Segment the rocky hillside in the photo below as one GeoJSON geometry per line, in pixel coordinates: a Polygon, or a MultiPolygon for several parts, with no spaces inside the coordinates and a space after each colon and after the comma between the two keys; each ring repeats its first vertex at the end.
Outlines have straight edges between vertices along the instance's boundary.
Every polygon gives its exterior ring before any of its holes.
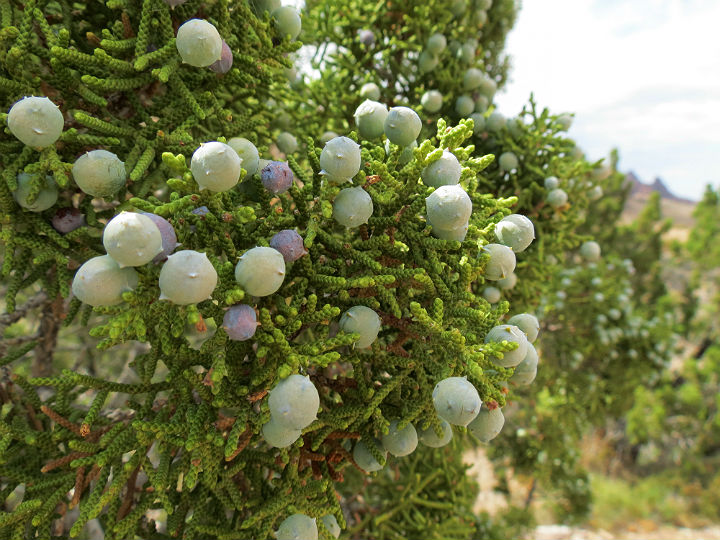
{"type": "Polygon", "coordinates": [[[631,221],[639,214],[653,192],[660,192],[662,208],[664,217],[672,219],[674,228],[668,233],[669,237],[684,241],[694,222],[692,216],[696,202],[679,197],[669,191],[667,187],[660,178],[656,178],[652,184],[643,183],[633,172],[628,172],[626,180],[632,187],[622,219],[627,222],[631,221]]]}

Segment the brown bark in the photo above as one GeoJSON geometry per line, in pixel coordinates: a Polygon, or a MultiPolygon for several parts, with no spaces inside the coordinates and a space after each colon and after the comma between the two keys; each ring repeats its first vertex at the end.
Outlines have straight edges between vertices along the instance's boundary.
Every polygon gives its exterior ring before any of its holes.
{"type": "Polygon", "coordinates": [[[62,323],[62,316],[64,309],[63,298],[59,295],[53,300],[47,302],[44,306],[41,314],[39,334],[40,338],[40,342],[35,349],[35,354],[31,368],[33,377],[49,377],[53,371],[52,361],[55,347],[57,343],[57,336],[62,323]]]}

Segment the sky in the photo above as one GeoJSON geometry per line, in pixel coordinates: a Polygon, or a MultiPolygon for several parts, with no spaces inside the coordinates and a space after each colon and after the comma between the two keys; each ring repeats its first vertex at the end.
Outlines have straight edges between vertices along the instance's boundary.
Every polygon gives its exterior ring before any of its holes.
{"type": "Polygon", "coordinates": [[[569,133],[592,160],[606,157],[612,148],[618,148],[620,156],[619,170],[634,172],[643,181],[650,184],[658,175],[675,195],[700,200],[706,184],[720,185],[720,33],[717,28],[720,21],[720,0],[523,0],[517,23],[509,35],[506,50],[512,57],[510,80],[505,89],[496,96],[495,102],[506,116],[517,115],[533,91],[538,107],[548,107],[552,113],[574,112],[575,119],[569,133]]]}

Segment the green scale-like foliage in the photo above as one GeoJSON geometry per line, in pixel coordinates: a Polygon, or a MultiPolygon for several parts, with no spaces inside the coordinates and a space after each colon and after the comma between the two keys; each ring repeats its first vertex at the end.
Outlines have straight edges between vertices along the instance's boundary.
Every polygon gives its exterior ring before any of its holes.
{"type": "Polygon", "coordinates": [[[71,175],[71,166],[82,153],[100,148],[115,152],[124,163],[130,181],[115,197],[121,202],[132,196],[145,197],[161,186],[167,173],[160,156],[165,152],[189,156],[201,142],[243,134],[262,147],[269,142],[269,113],[262,105],[271,93],[280,98],[285,91],[283,69],[290,65],[286,54],[297,49],[298,43],[279,39],[266,16],[259,19],[245,2],[201,2],[194,0],[172,9],[161,0],[95,2],[86,4],[35,0],[28,2],[4,2],[1,15],[0,96],[4,112],[25,95],[47,96],[60,108],[66,121],[59,142],[39,151],[23,145],[6,129],[0,136],[0,207],[3,217],[2,239],[5,249],[2,276],[12,276],[7,301],[11,312],[17,292],[39,281],[49,296],[68,295],[69,261],[82,261],[97,253],[91,240],[114,211],[110,206],[93,204],[90,196],[80,195],[71,175]],[[175,46],[175,31],[180,24],[196,16],[212,22],[233,52],[233,68],[224,75],[183,64],[175,46]],[[62,190],[57,204],[40,215],[23,210],[13,201],[12,193],[17,187],[17,174],[24,171],[34,176],[29,202],[33,201],[46,174],[52,176],[62,190]],[[84,214],[87,225],[63,237],[48,224],[56,208],[77,206],[84,214]]]}

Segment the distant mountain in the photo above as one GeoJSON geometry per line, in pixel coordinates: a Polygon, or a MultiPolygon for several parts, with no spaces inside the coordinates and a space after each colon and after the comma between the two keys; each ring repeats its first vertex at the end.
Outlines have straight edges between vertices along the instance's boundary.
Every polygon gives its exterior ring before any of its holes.
{"type": "Polygon", "coordinates": [[[656,192],[660,193],[663,216],[673,220],[673,229],[669,232],[670,236],[684,241],[694,223],[692,213],[697,202],[679,197],[670,192],[668,188],[660,178],[656,178],[652,184],[643,183],[632,170],[626,176],[626,182],[632,186],[623,214],[623,221],[627,223],[636,218],[647,203],[652,193],[656,192]]]}
{"type": "Polygon", "coordinates": [[[695,205],[694,201],[677,196],[672,193],[658,176],[652,184],[645,184],[631,171],[626,176],[626,182],[632,185],[630,197],[636,196],[645,197],[649,196],[654,191],[659,192],[662,199],[676,201],[695,205]]]}

